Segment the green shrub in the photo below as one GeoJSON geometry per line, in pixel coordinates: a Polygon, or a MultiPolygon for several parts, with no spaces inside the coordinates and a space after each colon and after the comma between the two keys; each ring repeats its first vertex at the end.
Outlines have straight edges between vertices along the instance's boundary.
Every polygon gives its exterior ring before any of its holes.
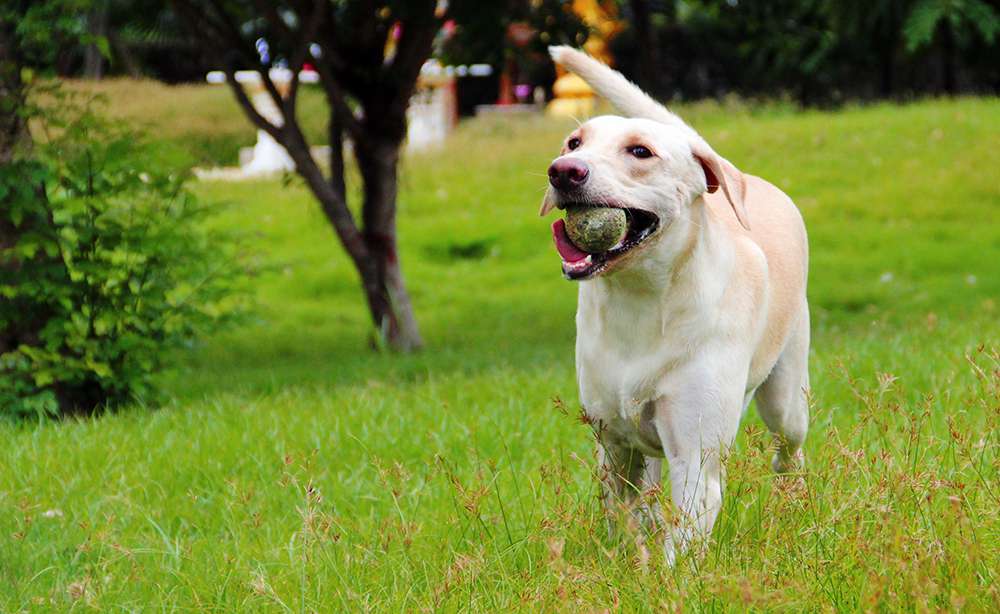
{"type": "Polygon", "coordinates": [[[112,126],[88,111],[81,111],[70,121],[60,121],[48,114],[36,119],[35,134],[58,136],[37,140],[27,155],[0,169],[0,416],[89,412],[132,399],[148,399],[153,391],[150,378],[176,353],[170,351],[232,318],[242,306],[240,253],[231,238],[208,230],[204,221],[208,211],[185,188],[185,174],[168,171],[156,151],[131,132],[112,126]]]}

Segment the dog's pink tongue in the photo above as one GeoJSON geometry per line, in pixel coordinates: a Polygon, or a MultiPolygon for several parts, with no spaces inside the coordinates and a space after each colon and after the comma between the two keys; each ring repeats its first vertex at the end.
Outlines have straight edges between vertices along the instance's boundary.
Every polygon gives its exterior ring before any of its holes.
{"type": "Polygon", "coordinates": [[[557,250],[563,260],[570,263],[577,262],[586,258],[588,254],[581,250],[571,243],[565,229],[565,223],[564,219],[558,219],[552,223],[553,236],[557,250]]]}

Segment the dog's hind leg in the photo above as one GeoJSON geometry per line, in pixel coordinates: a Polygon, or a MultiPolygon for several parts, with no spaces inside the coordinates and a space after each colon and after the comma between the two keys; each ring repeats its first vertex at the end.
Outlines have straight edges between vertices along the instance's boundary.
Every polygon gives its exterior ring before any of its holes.
{"type": "Polygon", "coordinates": [[[808,306],[804,304],[800,319],[772,371],[766,380],[758,389],[755,396],[759,414],[777,442],[778,448],[771,465],[777,473],[785,473],[801,469],[804,460],[801,450],[808,428],[808,393],[809,387],[808,358],[810,334],[808,306]]]}
{"type": "Polygon", "coordinates": [[[603,489],[602,495],[608,523],[609,537],[613,537],[616,531],[615,517],[622,512],[627,512],[629,525],[638,520],[638,525],[629,528],[647,533],[654,529],[658,521],[659,509],[654,505],[646,501],[647,490],[659,486],[661,461],[655,458],[647,457],[635,449],[601,441],[598,445],[599,478],[603,489]]]}

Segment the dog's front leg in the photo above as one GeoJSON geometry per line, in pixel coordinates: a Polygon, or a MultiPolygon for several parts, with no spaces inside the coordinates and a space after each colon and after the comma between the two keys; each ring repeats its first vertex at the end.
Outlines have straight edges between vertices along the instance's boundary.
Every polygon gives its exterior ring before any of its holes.
{"type": "Polygon", "coordinates": [[[696,542],[705,545],[722,505],[722,471],[719,447],[707,447],[673,451],[668,457],[670,480],[674,505],[681,515],[676,518],[671,529],[666,536],[664,546],[668,564],[673,565],[677,555],[686,551],[696,542]]]}
{"type": "Polygon", "coordinates": [[[730,378],[721,377],[716,373],[701,373],[677,382],[672,392],[657,400],[654,420],[668,464],[672,500],[679,513],[665,539],[665,553],[668,563],[673,565],[677,554],[685,551],[696,541],[705,544],[722,506],[723,468],[723,455],[736,437],[742,407],[743,391],[741,385],[733,385],[730,378]]]}

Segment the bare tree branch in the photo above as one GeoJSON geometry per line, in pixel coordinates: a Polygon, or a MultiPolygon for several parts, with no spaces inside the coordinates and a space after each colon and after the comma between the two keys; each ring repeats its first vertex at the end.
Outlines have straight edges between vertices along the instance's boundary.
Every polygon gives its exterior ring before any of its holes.
{"type": "Polygon", "coordinates": [[[380,24],[383,20],[378,9],[378,2],[371,0],[359,0],[353,7],[353,11],[348,11],[347,17],[349,21],[341,33],[343,42],[347,49],[356,50],[354,54],[366,70],[381,65],[384,59],[385,40],[389,30],[389,24],[380,24]]]}
{"type": "MultiPolygon", "coordinates": [[[[245,40],[238,27],[231,19],[227,19],[226,9],[220,0],[208,0],[219,20],[219,28],[224,38],[228,39],[232,48],[239,50],[244,54],[247,47],[252,48],[252,44],[245,40]]],[[[282,109],[284,105],[283,98],[270,77],[269,72],[271,62],[267,62],[255,69],[259,74],[265,89],[269,94],[276,107],[282,109]]],[[[209,21],[211,17],[208,11],[197,11],[209,21]]]]}
{"type": "MultiPolygon", "coordinates": [[[[362,236],[347,205],[342,191],[335,190],[326,180],[310,153],[310,147],[299,126],[293,108],[286,107],[266,67],[262,67],[256,70],[271,98],[278,101],[278,107],[282,112],[284,123],[279,127],[269,121],[256,109],[243,88],[236,80],[234,63],[230,61],[224,64],[227,83],[245,114],[256,127],[266,132],[285,148],[295,163],[297,170],[317,197],[326,216],[334,227],[339,239],[357,265],[363,264],[368,255],[362,236]]],[[[194,31],[218,36],[207,40],[228,40],[232,46],[246,46],[246,42],[239,34],[235,24],[225,21],[226,13],[222,12],[218,0],[210,0],[217,15],[210,15],[208,11],[185,0],[174,0],[184,20],[194,31]]],[[[213,44],[214,48],[219,52],[230,47],[213,44]]]]}
{"type": "Polygon", "coordinates": [[[417,10],[407,6],[396,15],[378,9],[387,3],[379,0],[254,0],[255,18],[268,20],[268,31],[290,63],[293,74],[287,96],[282,96],[269,71],[271,62],[259,63],[253,44],[241,32],[242,8],[231,11],[226,0],[171,0],[190,29],[199,36],[198,45],[223,59],[229,87],[246,116],[285,148],[357,269],[374,323],[394,350],[412,350],[422,345],[398,260],[395,218],[398,183],[399,148],[405,136],[406,109],[424,60],[429,54],[439,20],[434,17],[435,0],[414,0],[417,10]],[[314,158],[296,115],[301,70],[315,41],[323,51],[314,61],[329,107],[330,174],[327,178],[314,158]],[[234,76],[239,63],[255,68],[265,91],[281,112],[283,123],[279,126],[262,116],[234,76]],[[354,140],[354,156],[361,171],[364,194],[361,220],[356,220],[347,204],[344,153],[345,134],[354,140]],[[386,40],[393,23],[403,24],[394,62],[385,63],[386,40]],[[282,6],[296,12],[296,23],[285,22],[282,6]],[[359,103],[361,114],[354,112],[348,98],[359,103]]]}
{"type": "Polygon", "coordinates": [[[328,137],[330,150],[329,163],[330,168],[329,179],[331,186],[340,197],[342,201],[347,202],[343,135],[344,129],[341,111],[335,107],[331,111],[328,128],[328,137]]]}
{"type": "Polygon", "coordinates": [[[309,54],[309,50],[318,30],[324,19],[324,5],[328,0],[315,0],[313,9],[311,14],[301,30],[300,43],[296,49],[294,41],[289,41],[289,45],[295,50],[291,60],[291,68],[293,75],[289,93],[286,99],[286,115],[295,117],[298,89],[300,82],[299,75],[309,54]]]}
{"type": "Polygon", "coordinates": [[[315,64],[320,77],[320,82],[333,109],[337,111],[340,116],[340,120],[352,138],[357,139],[362,136],[361,120],[350,108],[342,94],[341,89],[329,65],[321,59],[315,64]]]}
{"type": "Polygon", "coordinates": [[[415,18],[407,21],[398,42],[395,56],[388,70],[388,81],[403,84],[415,83],[416,79],[423,64],[430,52],[434,38],[440,27],[441,21],[435,14],[436,2],[432,0],[423,0],[419,18],[415,18]]]}
{"type": "Polygon", "coordinates": [[[379,86],[384,62],[385,43],[389,34],[392,21],[379,15],[378,2],[371,0],[360,0],[347,6],[343,17],[345,21],[338,29],[333,12],[334,3],[326,3],[327,26],[319,32],[319,40],[337,81],[343,88],[356,91],[373,90],[379,86]]]}
{"type": "MultiPolygon", "coordinates": [[[[232,25],[223,24],[225,13],[215,16],[186,0],[173,0],[173,4],[179,16],[192,31],[199,33],[211,48],[220,56],[235,53],[245,58],[244,46],[245,42],[232,25]],[[230,38],[230,45],[223,45],[221,41],[230,38]]],[[[256,110],[243,88],[236,80],[235,74],[236,70],[232,58],[228,57],[223,60],[223,70],[226,75],[226,81],[237,101],[247,116],[255,126],[281,142],[281,129],[270,122],[256,110]]]]}
{"type": "Polygon", "coordinates": [[[293,146],[286,148],[296,165],[296,169],[316,196],[325,215],[334,228],[339,239],[357,267],[363,267],[369,256],[368,248],[347,205],[345,200],[325,178],[311,155],[305,142],[297,139],[293,146]]]}
{"type": "Polygon", "coordinates": [[[236,81],[235,68],[230,64],[224,66],[224,71],[226,75],[226,82],[237,101],[247,116],[256,127],[266,132],[278,142],[283,142],[282,128],[274,125],[264,117],[257,110],[247,95],[242,85],[236,81]]]}

